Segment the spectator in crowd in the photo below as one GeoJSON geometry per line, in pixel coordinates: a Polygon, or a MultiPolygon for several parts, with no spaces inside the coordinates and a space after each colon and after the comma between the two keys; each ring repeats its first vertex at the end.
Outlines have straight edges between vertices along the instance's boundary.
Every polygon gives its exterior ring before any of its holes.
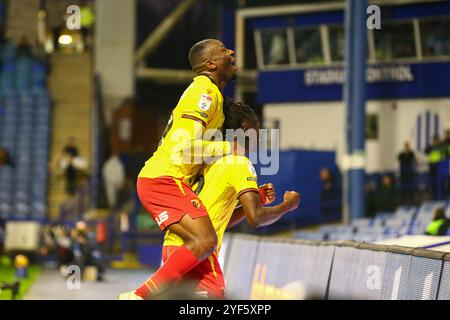
{"type": "Polygon", "coordinates": [[[14,167],[14,163],[10,155],[6,149],[2,148],[0,148],[0,166],[9,166],[14,167]]]}
{"type": "Polygon", "coordinates": [[[58,266],[60,268],[69,264],[70,264],[73,259],[72,246],[72,241],[70,235],[70,231],[65,227],[61,225],[56,225],[52,230],[54,237],[54,241],[56,246],[56,250],[58,266]]]}
{"type": "Polygon", "coordinates": [[[429,182],[432,195],[432,199],[437,199],[438,170],[438,163],[443,160],[444,160],[445,154],[442,142],[440,140],[439,136],[435,135],[432,139],[432,143],[425,150],[425,152],[428,156],[429,172],[429,182]]]}
{"type": "Polygon", "coordinates": [[[450,227],[450,222],[445,216],[445,212],[443,207],[438,207],[434,212],[433,217],[433,221],[428,225],[426,229],[426,233],[427,235],[438,236],[442,236],[446,235],[450,227]]]}
{"type": "MultiPolygon", "coordinates": [[[[445,155],[447,159],[450,159],[450,129],[447,129],[445,134],[445,138],[443,142],[443,143],[445,150],[445,155]]],[[[445,196],[448,198],[450,198],[450,177],[447,177],[444,188],[445,190],[445,196]]]]}
{"type": "Polygon", "coordinates": [[[78,221],[75,227],[72,231],[73,252],[74,260],[75,264],[79,266],[82,273],[84,272],[86,266],[95,266],[97,270],[97,281],[103,281],[104,269],[101,259],[102,259],[101,253],[99,249],[99,246],[96,240],[96,236],[91,232],[89,230],[86,222],[82,221],[78,221]]]}
{"type": "Polygon", "coordinates": [[[74,196],[76,193],[78,184],[83,172],[87,168],[87,164],[84,158],[79,155],[79,152],[75,137],[69,137],[66,144],[63,149],[61,153],[56,156],[54,160],[53,166],[57,166],[63,170],[65,176],[66,182],[66,193],[70,196],[74,196]]]}
{"type": "Polygon", "coordinates": [[[378,210],[376,198],[376,189],[374,181],[369,180],[368,182],[367,180],[364,186],[365,198],[365,200],[366,216],[371,218],[375,216],[378,210]]]}
{"type": "Polygon", "coordinates": [[[63,153],[65,153],[73,157],[74,158],[78,156],[79,154],[79,152],[75,137],[71,136],[73,137],[69,137],[65,146],[63,150],[63,153]]]}
{"type": "Polygon", "coordinates": [[[385,173],[382,178],[382,182],[376,194],[377,208],[377,212],[394,212],[397,206],[397,192],[396,187],[393,180],[391,176],[385,173]]]}
{"type": "Polygon", "coordinates": [[[118,199],[120,190],[124,187],[125,181],[125,169],[123,164],[118,155],[119,154],[113,154],[104,164],[102,170],[102,175],[107,198],[109,209],[113,210],[117,209],[118,199]]]}
{"type": "Polygon", "coordinates": [[[450,129],[447,129],[445,135],[445,139],[443,141],[443,145],[445,149],[446,157],[446,158],[450,158],[450,129]]]}
{"type": "Polygon", "coordinates": [[[400,181],[401,199],[403,204],[412,204],[414,196],[415,188],[415,170],[416,158],[415,154],[411,149],[409,142],[405,142],[403,152],[399,153],[398,158],[400,170],[400,181]]]}
{"type": "Polygon", "coordinates": [[[339,189],[337,185],[337,179],[335,175],[331,172],[329,168],[325,167],[320,170],[319,175],[322,182],[321,201],[321,213],[328,215],[335,213],[340,213],[340,198],[339,189]]]}

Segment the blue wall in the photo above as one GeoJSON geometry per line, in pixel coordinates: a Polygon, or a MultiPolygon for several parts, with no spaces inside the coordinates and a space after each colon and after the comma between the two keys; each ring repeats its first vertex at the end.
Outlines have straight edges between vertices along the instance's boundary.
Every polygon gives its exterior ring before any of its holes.
{"type": "MultiPolygon", "coordinates": [[[[282,226],[302,226],[330,220],[332,217],[321,216],[320,211],[320,197],[322,186],[319,175],[320,168],[327,167],[332,171],[336,171],[335,156],[335,152],[321,151],[295,150],[290,150],[286,151],[280,151],[280,166],[278,174],[271,176],[258,176],[258,184],[273,183],[277,192],[277,199],[274,204],[282,203],[284,191],[296,191],[300,193],[302,199],[299,209],[286,215],[273,227],[268,227],[264,228],[259,232],[264,232],[282,226]]],[[[260,166],[254,165],[259,175],[260,171],[260,166]]]]}

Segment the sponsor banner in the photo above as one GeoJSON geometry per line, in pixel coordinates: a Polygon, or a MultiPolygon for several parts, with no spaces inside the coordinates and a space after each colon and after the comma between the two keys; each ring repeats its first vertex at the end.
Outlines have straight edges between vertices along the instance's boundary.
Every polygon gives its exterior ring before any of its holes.
{"type": "MultiPolygon", "coordinates": [[[[367,100],[445,97],[450,96],[450,86],[448,86],[448,75],[450,71],[450,62],[428,62],[430,63],[374,65],[369,65],[366,70],[367,94],[367,100]]],[[[263,71],[259,73],[258,84],[258,98],[261,103],[292,102],[323,101],[343,101],[343,85],[345,81],[345,72],[343,67],[318,68],[275,71],[263,71]]]]}

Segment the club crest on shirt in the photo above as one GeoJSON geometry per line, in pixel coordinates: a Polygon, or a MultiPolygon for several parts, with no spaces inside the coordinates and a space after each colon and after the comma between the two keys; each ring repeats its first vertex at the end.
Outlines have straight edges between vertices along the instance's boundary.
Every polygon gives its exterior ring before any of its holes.
{"type": "Polygon", "coordinates": [[[249,161],[248,163],[248,167],[251,174],[256,177],[257,176],[256,171],[252,163],[249,161]]]}
{"type": "Polygon", "coordinates": [[[206,94],[202,94],[198,105],[201,110],[203,111],[207,111],[210,107],[212,103],[213,99],[211,95],[206,94]]]}
{"type": "Polygon", "coordinates": [[[198,200],[194,199],[192,200],[191,201],[192,205],[196,208],[199,209],[200,207],[200,202],[198,200]]]}

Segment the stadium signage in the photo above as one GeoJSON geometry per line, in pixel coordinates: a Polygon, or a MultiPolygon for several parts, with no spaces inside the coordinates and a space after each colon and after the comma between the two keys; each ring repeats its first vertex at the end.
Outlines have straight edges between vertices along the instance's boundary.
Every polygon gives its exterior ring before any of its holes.
{"type": "MultiPolygon", "coordinates": [[[[450,97],[450,86],[448,86],[448,74],[450,74],[450,61],[434,61],[432,62],[410,63],[399,63],[368,65],[366,71],[367,88],[366,95],[367,100],[429,98],[450,97]]],[[[258,73],[258,102],[263,103],[299,102],[318,101],[343,101],[343,85],[345,81],[345,73],[342,66],[332,66],[328,67],[321,67],[283,70],[263,70],[258,73]]]]}
{"type": "MultiPolygon", "coordinates": [[[[400,65],[396,66],[374,66],[366,68],[366,80],[368,83],[391,82],[410,82],[414,81],[414,75],[409,65],[400,65]]],[[[314,86],[338,84],[341,85],[345,82],[345,72],[342,68],[336,69],[317,69],[304,71],[304,86],[314,86]]]]}

